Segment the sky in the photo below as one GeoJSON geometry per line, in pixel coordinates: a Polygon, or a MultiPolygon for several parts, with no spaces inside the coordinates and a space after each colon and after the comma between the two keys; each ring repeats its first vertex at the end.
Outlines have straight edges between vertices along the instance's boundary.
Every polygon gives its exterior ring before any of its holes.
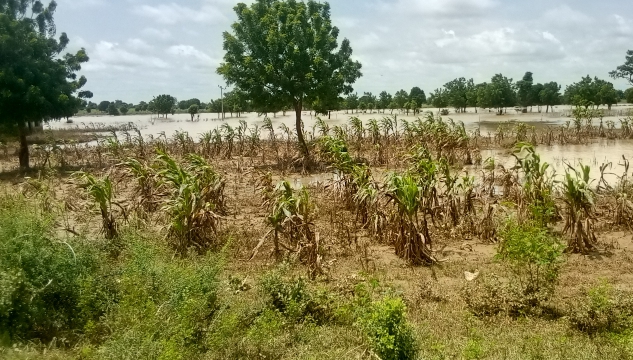
{"type": "MultiPolygon", "coordinates": [[[[339,41],[348,38],[354,51],[353,58],[361,62],[363,76],[353,85],[357,93],[408,90],[417,85],[428,93],[457,77],[473,78],[477,82],[488,81],[497,72],[518,81],[527,70],[533,72],[535,82],[556,81],[564,87],[588,75],[608,79],[608,72],[623,64],[626,50],[633,49],[633,1],[627,0],[529,0],[330,0],[332,21],[340,30],[339,41]]],[[[94,102],[119,99],[129,103],[148,101],[155,95],[168,93],[182,100],[196,97],[204,102],[220,97],[219,85],[226,85],[216,71],[223,58],[222,35],[236,19],[233,9],[238,0],[58,0],[55,20],[58,33],[66,32],[70,39],[69,52],[85,47],[91,60],[80,71],[89,79],[85,89],[94,92],[94,102]]],[[[617,89],[627,89],[626,81],[612,81],[617,89]]]]}

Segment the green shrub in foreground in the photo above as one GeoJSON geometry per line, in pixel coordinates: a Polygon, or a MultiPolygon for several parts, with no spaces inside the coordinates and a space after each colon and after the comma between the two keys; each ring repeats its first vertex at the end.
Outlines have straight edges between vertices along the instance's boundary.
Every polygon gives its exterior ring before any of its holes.
{"type": "Polygon", "coordinates": [[[52,219],[39,216],[37,211],[22,198],[0,197],[0,342],[8,342],[38,338],[46,342],[54,337],[69,337],[73,331],[82,329],[87,319],[82,315],[78,305],[81,301],[81,290],[84,279],[96,271],[95,255],[79,243],[69,243],[55,238],[52,233],[52,219]]]}
{"type": "Polygon", "coordinates": [[[372,303],[368,311],[360,318],[359,323],[365,334],[374,352],[383,360],[395,360],[412,359],[416,357],[417,352],[417,348],[411,327],[406,319],[406,307],[402,299],[388,297],[382,300],[372,303]]]}
{"type": "Polygon", "coordinates": [[[603,282],[598,285],[591,288],[587,291],[584,297],[579,300],[575,299],[568,304],[569,321],[574,328],[589,334],[594,334],[600,332],[621,332],[633,328],[633,294],[615,289],[607,282],[603,282]]]}
{"type": "Polygon", "coordinates": [[[120,289],[120,298],[118,304],[104,320],[107,328],[111,329],[111,335],[98,350],[101,359],[185,359],[198,356],[206,351],[205,341],[208,332],[214,331],[212,323],[218,308],[217,293],[217,278],[222,263],[214,256],[179,258],[165,248],[155,246],[156,240],[131,238],[123,255],[124,259],[119,283],[120,289]]]}

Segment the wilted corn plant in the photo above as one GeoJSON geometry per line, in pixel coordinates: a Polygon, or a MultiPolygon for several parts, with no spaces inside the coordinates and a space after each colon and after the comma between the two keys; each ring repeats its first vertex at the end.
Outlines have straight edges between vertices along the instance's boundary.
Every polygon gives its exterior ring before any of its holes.
{"type": "MultiPolygon", "coordinates": [[[[314,210],[314,206],[310,199],[308,191],[303,187],[298,192],[294,191],[288,181],[282,181],[275,188],[274,193],[265,195],[270,198],[267,203],[270,209],[270,214],[267,218],[267,222],[272,228],[260,241],[253,252],[252,258],[256,255],[268,236],[273,233],[274,253],[278,259],[281,255],[281,247],[297,255],[300,261],[308,266],[310,278],[314,278],[323,272],[320,264],[319,243],[318,236],[315,232],[311,217],[314,210]],[[282,239],[289,243],[284,243],[282,239]]],[[[268,191],[268,186],[263,187],[268,191]]]]}
{"type": "Polygon", "coordinates": [[[102,178],[96,178],[92,175],[84,172],[80,172],[75,174],[82,182],[80,186],[85,189],[91,198],[98,204],[102,219],[102,228],[101,230],[107,239],[113,239],[118,237],[118,228],[114,213],[113,205],[115,204],[113,201],[113,187],[109,176],[102,178]]]}
{"type": "Polygon", "coordinates": [[[554,183],[553,180],[554,172],[549,170],[550,166],[547,162],[541,162],[540,156],[536,152],[533,146],[528,143],[519,143],[514,146],[513,156],[516,160],[516,168],[522,172],[523,178],[522,195],[519,202],[519,211],[525,215],[527,210],[527,215],[541,226],[546,226],[554,220],[557,212],[555,204],[552,196],[554,183]]]}
{"type": "Polygon", "coordinates": [[[594,213],[594,195],[593,191],[590,187],[590,180],[589,176],[590,168],[581,164],[581,172],[569,165],[562,185],[563,189],[563,199],[566,205],[566,214],[564,232],[569,234],[568,250],[572,252],[585,253],[594,248],[597,241],[594,231],[593,222],[595,218],[594,213]]]}
{"type": "Polygon", "coordinates": [[[422,190],[418,185],[419,179],[415,176],[409,173],[405,173],[401,175],[394,173],[388,177],[387,184],[387,195],[392,202],[396,204],[396,211],[391,217],[389,233],[391,240],[395,247],[396,254],[406,260],[415,265],[426,264],[432,264],[438,261],[432,256],[431,248],[431,240],[429,236],[426,221],[426,215],[421,208],[423,194],[422,190]]]}
{"type": "Polygon", "coordinates": [[[226,207],[224,195],[225,181],[203,158],[194,154],[187,155],[184,165],[179,164],[172,157],[160,151],[156,161],[158,170],[157,174],[166,186],[170,196],[164,207],[171,220],[168,229],[168,237],[176,249],[181,253],[186,252],[188,248],[193,247],[200,249],[206,248],[213,244],[218,231],[222,215],[226,214],[226,207]]]}
{"type": "Polygon", "coordinates": [[[145,212],[154,212],[157,208],[158,200],[156,174],[153,168],[146,163],[133,158],[130,158],[118,165],[126,168],[136,181],[136,185],[134,192],[137,196],[137,203],[145,212]]]}

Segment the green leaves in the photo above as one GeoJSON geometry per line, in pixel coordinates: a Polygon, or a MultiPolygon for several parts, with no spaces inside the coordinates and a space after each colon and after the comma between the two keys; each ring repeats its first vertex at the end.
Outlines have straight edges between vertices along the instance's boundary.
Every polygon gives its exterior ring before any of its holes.
{"type": "Polygon", "coordinates": [[[626,54],[625,63],[622,65],[617,67],[617,69],[609,73],[610,77],[614,79],[623,79],[628,80],[629,84],[633,85],[633,50],[628,50],[626,54]]]}

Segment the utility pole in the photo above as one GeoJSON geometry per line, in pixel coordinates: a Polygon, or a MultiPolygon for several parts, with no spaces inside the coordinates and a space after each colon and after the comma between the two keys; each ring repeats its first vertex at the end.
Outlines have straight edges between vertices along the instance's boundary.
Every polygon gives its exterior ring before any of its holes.
{"type": "Polygon", "coordinates": [[[217,86],[221,89],[221,100],[222,120],[225,120],[224,110],[223,103],[223,90],[227,88],[220,85],[217,86]]]}

